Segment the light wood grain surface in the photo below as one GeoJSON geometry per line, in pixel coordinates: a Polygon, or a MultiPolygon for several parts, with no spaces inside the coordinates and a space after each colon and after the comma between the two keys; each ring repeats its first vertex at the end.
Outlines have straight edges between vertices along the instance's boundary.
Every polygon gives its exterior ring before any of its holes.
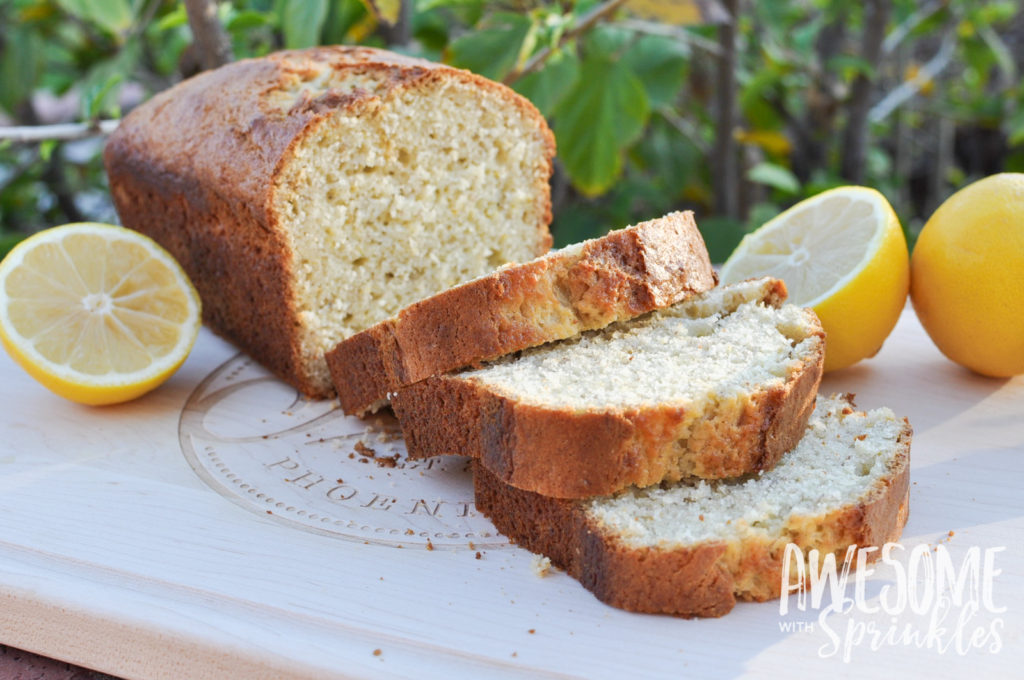
{"type": "MultiPolygon", "coordinates": [[[[428,550],[312,531],[232,500],[201,477],[183,454],[179,432],[183,406],[203,382],[237,352],[205,330],[182,370],[158,391],[127,405],[98,409],[66,403],[37,386],[5,356],[0,356],[0,407],[4,424],[0,452],[0,642],[127,678],[532,677],[791,677],[794,673],[849,677],[964,677],[1017,677],[1024,657],[1024,379],[992,380],[971,375],[941,357],[908,309],[878,357],[826,378],[822,390],[856,392],[859,407],[890,406],[913,423],[911,513],[902,544],[940,546],[959,561],[974,548],[997,550],[991,600],[1002,610],[973,612],[965,630],[998,627],[999,648],[957,650],[952,620],[940,622],[946,644],[927,644],[871,644],[870,634],[850,643],[848,661],[830,652],[825,629],[782,631],[785,623],[817,624],[817,611],[780,614],[779,603],[741,604],[722,620],[688,620],[629,614],[603,606],[564,573],[538,577],[530,553],[498,544],[477,551],[454,543],[428,550]]],[[[834,630],[928,629],[927,614],[873,615],[853,611],[830,618],[834,630]]],[[[880,569],[867,583],[869,601],[894,577],[880,569]]],[[[392,471],[368,465],[374,476],[392,471]]]]}

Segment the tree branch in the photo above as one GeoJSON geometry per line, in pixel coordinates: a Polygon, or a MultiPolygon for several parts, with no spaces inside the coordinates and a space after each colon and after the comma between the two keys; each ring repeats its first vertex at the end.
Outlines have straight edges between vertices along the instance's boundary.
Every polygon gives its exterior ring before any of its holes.
{"type": "Polygon", "coordinates": [[[705,140],[701,138],[698,128],[692,121],[677,114],[675,110],[669,106],[663,106],[655,109],[677,132],[685,137],[705,156],[709,154],[711,150],[705,140]]]}
{"type": "Polygon", "coordinates": [[[730,21],[719,26],[719,45],[720,53],[716,61],[715,114],[715,138],[711,164],[715,213],[722,217],[739,218],[739,172],[736,143],[734,134],[736,125],[737,20],[740,0],[725,0],[724,4],[731,17],[730,21]]]}
{"type": "Polygon", "coordinates": [[[402,46],[406,45],[410,42],[412,35],[412,26],[411,24],[413,0],[400,0],[399,14],[396,22],[392,25],[382,21],[380,23],[380,33],[387,45],[397,45],[402,46]]]}
{"type": "Polygon", "coordinates": [[[940,0],[934,0],[923,6],[920,6],[886,36],[882,44],[882,51],[887,54],[891,53],[922,23],[940,11],[948,6],[948,2],[940,0]]]}
{"type": "Polygon", "coordinates": [[[861,183],[864,179],[866,152],[868,145],[869,121],[868,116],[874,84],[874,75],[878,70],[882,54],[882,45],[891,9],[891,0],[867,0],[864,4],[864,13],[860,56],[870,67],[873,74],[861,72],[856,76],[851,89],[846,127],[844,131],[842,149],[841,174],[845,179],[853,183],[861,183]]]}
{"type": "Polygon", "coordinates": [[[950,30],[945,35],[938,51],[917,73],[912,79],[903,82],[891,91],[868,111],[868,120],[872,123],[877,123],[889,116],[893,111],[918,93],[929,82],[934,80],[936,76],[950,64],[955,53],[956,43],[954,32],[950,30]]]}
{"type": "Polygon", "coordinates": [[[192,32],[198,53],[200,65],[204,70],[213,69],[233,61],[233,53],[229,38],[219,20],[217,13],[217,3],[212,0],[185,0],[188,22],[192,32]]]}
{"type": "Polygon", "coordinates": [[[68,141],[109,134],[118,126],[120,120],[102,120],[91,123],[75,123],[48,125],[0,127],[0,140],[9,140],[14,143],[35,143],[50,140],[68,141]]]}
{"type": "Polygon", "coordinates": [[[671,38],[700,49],[715,57],[720,56],[720,49],[718,44],[684,28],[661,23],[637,19],[624,19],[616,23],[616,25],[642,34],[671,38]]]}
{"type": "Polygon", "coordinates": [[[60,152],[59,147],[55,149],[47,162],[41,178],[55,198],[57,205],[64,214],[67,222],[79,222],[84,221],[85,217],[76,204],[73,190],[69,187],[62,160],[60,158],[60,152]]]}
{"type": "Polygon", "coordinates": [[[620,6],[624,4],[625,0],[605,0],[607,1],[597,6],[585,15],[570,29],[563,33],[555,46],[548,46],[534,54],[522,67],[514,69],[502,80],[505,85],[510,85],[525,76],[541,68],[550,56],[565,43],[581,35],[598,23],[615,12],[620,6]]]}

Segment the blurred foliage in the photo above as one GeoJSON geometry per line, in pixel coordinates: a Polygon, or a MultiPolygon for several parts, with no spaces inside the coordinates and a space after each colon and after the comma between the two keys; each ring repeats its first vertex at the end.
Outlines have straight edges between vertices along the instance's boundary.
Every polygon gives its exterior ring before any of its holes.
{"type": "MultiPolygon", "coordinates": [[[[370,44],[453,64],[508,83],[532,100],[553,125],[559,150],[554,186],[556,243],[564,244],[675,209],[694,208],[714,258],[722,261],[741,235],[800,198],[848,181],[841,176],[842,134],[850,119],[852,84],[860,75],[872,81],[864,182],[883,191],[895,205],[911,238],[941,199],[967,181],[1000,170],[1024,171],[1024,21],[1014,0],[890,0],[888,26],[866,26],[862,4],[840,0],[740,1],[736,69],[737,111],[734,129],[740,188],[736,219],[713,214],[716,179],[709,171],[715,140],[715,64],[723,50],[719,26],[704,22],[709,1],[634,2],[636,8],[586,0],[539,1],[417,0],[403,17],[399,0],[234,0],[217,6],[237,59],[261,55],[279,48],[342,43],[370,44]],[[862,38],[868,31],[884,31],[882,57],[874,64],[861,57],[862,38]],[[406,21],[403,35],[384,23],[406,21]]],[[[183,3],[161,0],[0,0],[0,116],[17,125],[114,117],[195,70],[197,61],[183,3]]],[[[100,159],[101,139],[37,144],[0,144],[0,253],[24,233],[74,219],[113,220],[100,159]]]]}

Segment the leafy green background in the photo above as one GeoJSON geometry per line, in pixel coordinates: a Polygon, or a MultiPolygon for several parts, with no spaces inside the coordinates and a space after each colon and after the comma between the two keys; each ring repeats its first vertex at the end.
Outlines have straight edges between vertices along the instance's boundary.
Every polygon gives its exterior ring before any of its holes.
{"type": "MultiPolygon", "coordinates": [[[[911,241],[932,210],[955,189],[976,178],[1003,170],[1024,171],[1024,16],[1013,2],[881,0],[889,10],[885,27],[871,26],[862,4],[843,0],[739,1],[732,86],[717,69],[725,46],[721,24],[674,25],[670,16],[641,17],[621,6],[581,29],[582,20],[603,4],[591,0],[482,2],[478,0],[415,0],[404,33],[383,26],[369,0],[235,0],[218,4],[219,17],[238,59],[282,48],[335,43],[366,43],[452,64],[507,83],[532,100],[550,122],[560,148],[553,185],[556,244],[565,244],[676,209],[694,209],[714,259],[722,261],[743,234],[803,197],[854,180],[842,170],[857,78],[870,80],[870,121],[861,182],[881,189],[895,206],[911,241]],[[730,135],[735,177],[714,174],[723,135],[730,135]],[[723,86],[735,88],[736,116],[724,125],[717,106],[723,86]],[[872,63],[861,51],[865,35],[882,30],[881,56],[872,63]],[[719,199],[727,180],[737,187],[736,198],[724,208],[719,199]]],[[[25,125],[114,117],[196,70],[198,61],[183,3],[157,0],[0,0],[0,124],[25,125]]],[[[78,219],[114,220],[100,159],[101,138],[74,141],[0,142],[0,255],[29,232],[78,219]]]]}

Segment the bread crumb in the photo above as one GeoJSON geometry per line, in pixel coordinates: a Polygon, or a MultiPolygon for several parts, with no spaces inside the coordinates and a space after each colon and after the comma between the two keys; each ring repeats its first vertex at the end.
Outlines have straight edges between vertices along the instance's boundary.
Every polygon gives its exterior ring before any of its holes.
{"type": "Polygon", "coordinates": [[[374,459],[378,466],[382,467],[391,468],[397,467],[399,455],[397,453],[390,456],[375,457],[374,459]]]}
{"type": "Polygon", "coordinates": [[[475,559],[479,560],[482,559],[482,553],[478,551],[475,554],[475,559]]]}
{"type": "Polygon", "coordinates": [[[432,543],[428,537],[426,545],[426,549],[429,551],[433,551],[434,547],[432,543]]]}
{"type": "Polygon", "coordinates": [[[536,575],[541,578],[545,577],[550,573],[552,568],[550,559],[548,557],[539,555],[534,555],[531,566],[536,575]]]}

